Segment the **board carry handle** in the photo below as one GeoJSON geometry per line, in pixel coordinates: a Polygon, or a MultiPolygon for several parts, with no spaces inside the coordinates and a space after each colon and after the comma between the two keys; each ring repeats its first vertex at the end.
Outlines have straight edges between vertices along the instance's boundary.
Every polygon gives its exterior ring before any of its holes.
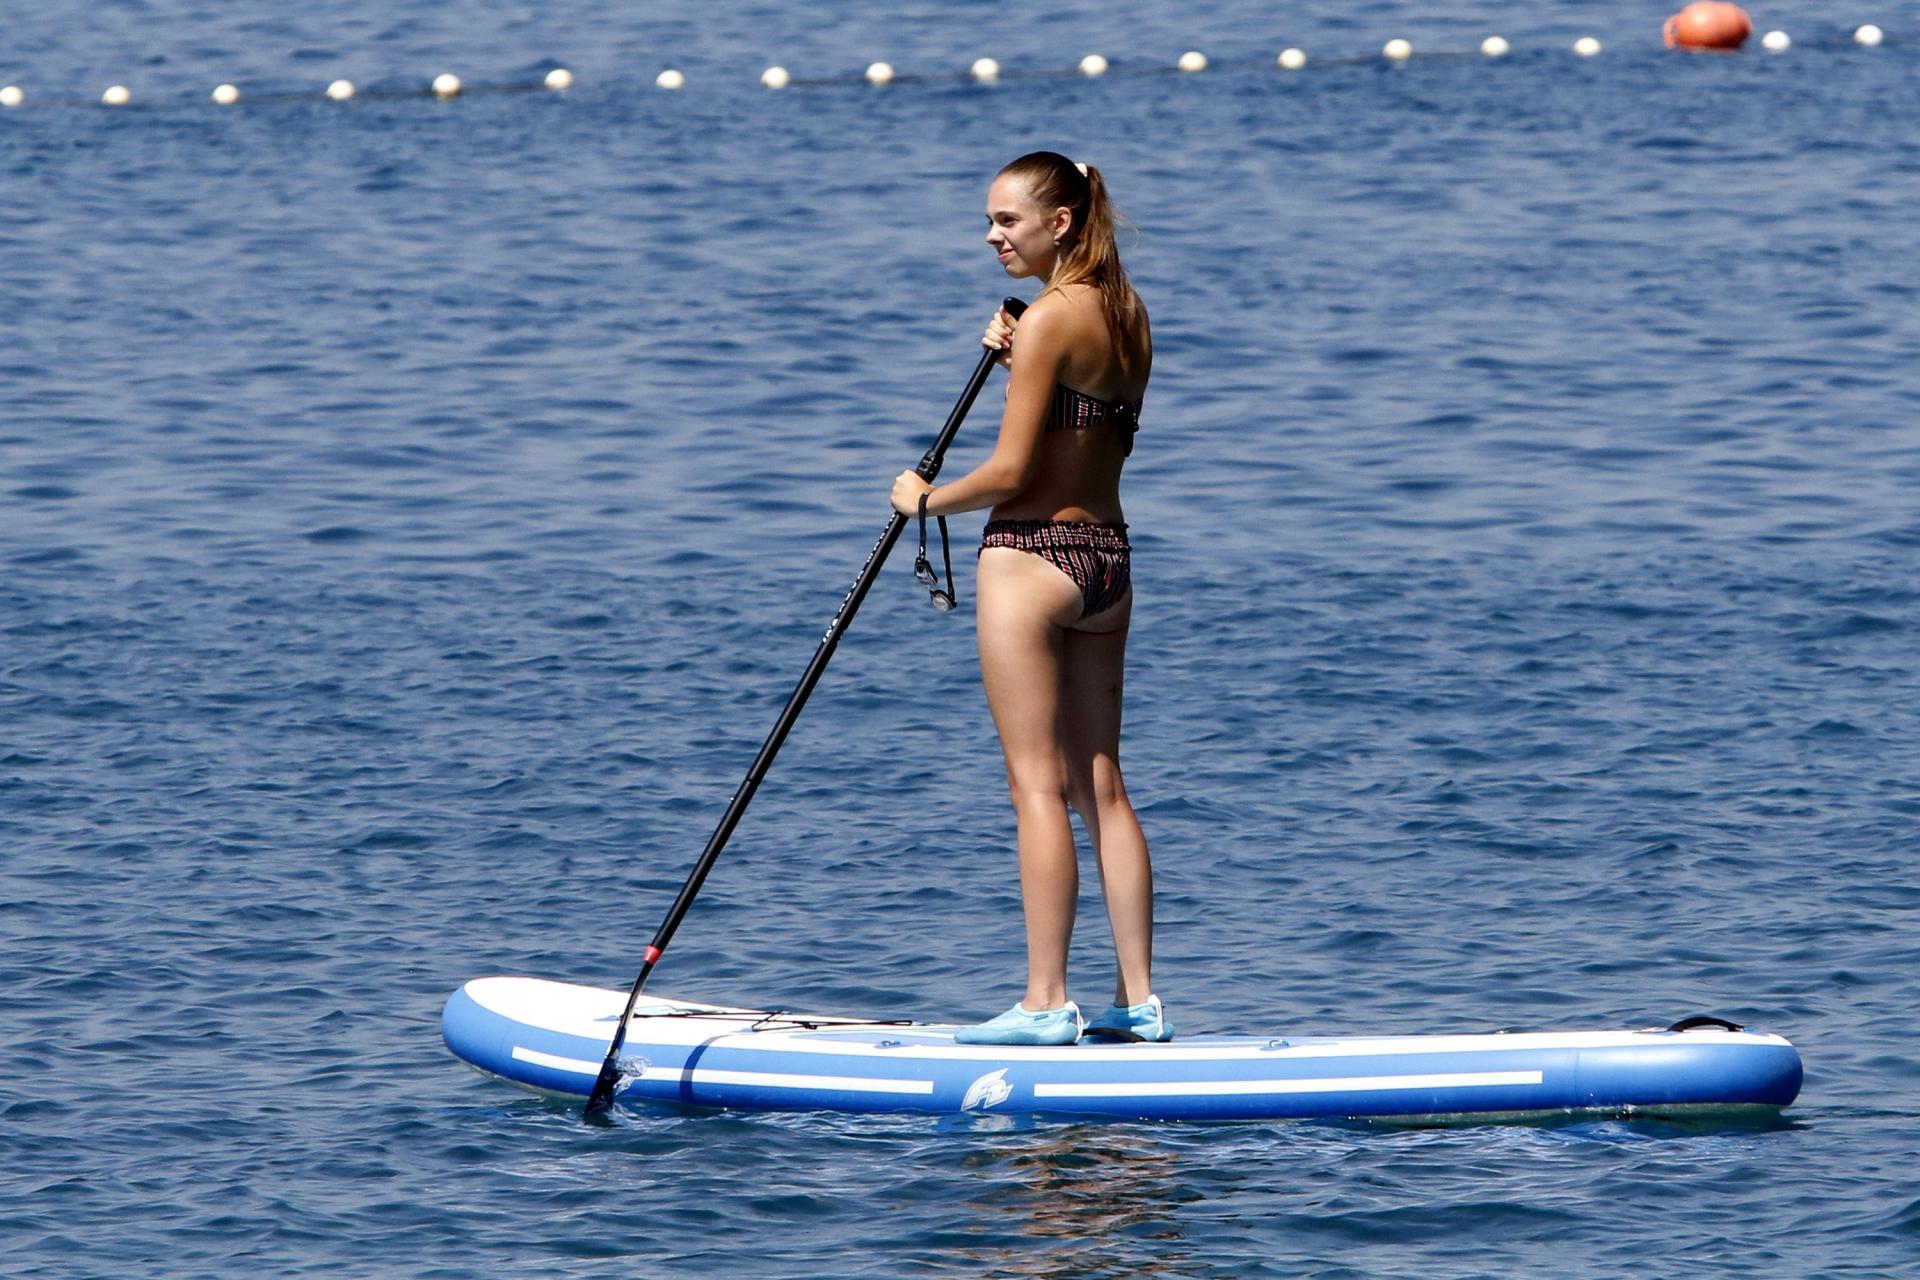
{"type": "Polygon", "coordinates": [[[1681,1020],[1666,1028],[1670,1032],[1683,1032],[1706,1028],[1715,1028],[1735,1032],[1744,1030],[1743,1026],[1724,1019],[1709,1015],[1694,1015],[1681,1020]]]}
{"type": "MultiPolygon", "coordinates": [[[[896,510],[830,622],[812,658],[703,851],[643,955],[643,962],[615,1030],[584,1111],[588,1118],[600,1117],[610,1108],[620,1074],[619,1059],[630,1020],[645,983],[664,952],[761,783],[893,547],[909,519],[896,510]]],[[[999,349],[985,350],[936,440],[921,459],[915,471],[929,483],[938,475],[946,452],[1001,354],[999,349]]],[[[1016,320],[1027,308],[1026,302],[1007,296],[1001,306],[1016,320]]]]}

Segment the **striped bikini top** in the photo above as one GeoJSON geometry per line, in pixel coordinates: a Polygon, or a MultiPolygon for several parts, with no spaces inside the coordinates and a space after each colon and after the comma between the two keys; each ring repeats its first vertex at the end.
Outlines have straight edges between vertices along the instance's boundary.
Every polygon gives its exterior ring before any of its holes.
{"type": "Polygon", "coordinates": [[[1126,432],[1123,442],[1124,456],[1130,456],[1134,438],[1139,426],[1140,405],[1101,400],[1065,386],[1056,385],[1045,430],[1080,429],[1109,424],[1126,432]]]}

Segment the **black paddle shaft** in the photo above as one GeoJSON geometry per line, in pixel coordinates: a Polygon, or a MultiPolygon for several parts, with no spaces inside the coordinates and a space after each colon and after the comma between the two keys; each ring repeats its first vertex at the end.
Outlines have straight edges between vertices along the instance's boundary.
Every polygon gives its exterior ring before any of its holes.
{"type": "MultiPolygon", "coordinates": [[[[611,1104],[620,1073],[618,1062],[631,1016],[644,986],[751,801],[891,551],[905,527],[908,517],[896,511],[830,622],[808,666],[647,949],[586,1106],[587,1116],[601,1115],[611,1104]]],[[[991,372],[999,351],[985,350],[940,433],[915,470],[930,483],[938,474],[947,450],[991,372]]],[[[1027,307],[1022,300],[1008,296],[1002,305],[1016,320],[1027,307]]]]}

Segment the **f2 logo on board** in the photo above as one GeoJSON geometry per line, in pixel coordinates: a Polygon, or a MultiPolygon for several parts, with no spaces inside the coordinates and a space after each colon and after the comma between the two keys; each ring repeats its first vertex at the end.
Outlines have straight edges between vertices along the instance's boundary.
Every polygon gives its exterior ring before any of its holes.
{"type": "Polygon", "coordinates": [[[978,1078],[967,1089],[962,1104],[961,1110],[986,1110],[1006,1101],[1012,1095],[1012,1088],[1004,1079],[1006,1068],[1001,1068],[978,1078]]]}

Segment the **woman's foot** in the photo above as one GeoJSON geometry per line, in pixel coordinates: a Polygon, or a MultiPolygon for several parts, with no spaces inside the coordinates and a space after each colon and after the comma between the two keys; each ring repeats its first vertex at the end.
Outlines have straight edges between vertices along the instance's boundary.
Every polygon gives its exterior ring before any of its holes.
{"type": "Polygon", "coordinates": [[[1089,1038],[1105,1038],[1136,1042],[1144,1041],[1163,1042],[1171,1040],[1174,1034],[1173,1028],[1166,1020],[1158,997],[1151,994],[1145,1002],[1128,1006],[1114,1005],[1087,1025],[1083,1034],[1089,1038]]]}
{"type": "Polygon", "coordinates": [[[1077,1006],[1069,1000],[1062,1008],[1038,1012],[1030,1011],[1021,1004],[984,1023],[959,1029],[953,1038],[958,1044],[1015,1045],[1066,1045],[1074,1043],[1083,1032],[1084,1024],[1077,1006]]]}

